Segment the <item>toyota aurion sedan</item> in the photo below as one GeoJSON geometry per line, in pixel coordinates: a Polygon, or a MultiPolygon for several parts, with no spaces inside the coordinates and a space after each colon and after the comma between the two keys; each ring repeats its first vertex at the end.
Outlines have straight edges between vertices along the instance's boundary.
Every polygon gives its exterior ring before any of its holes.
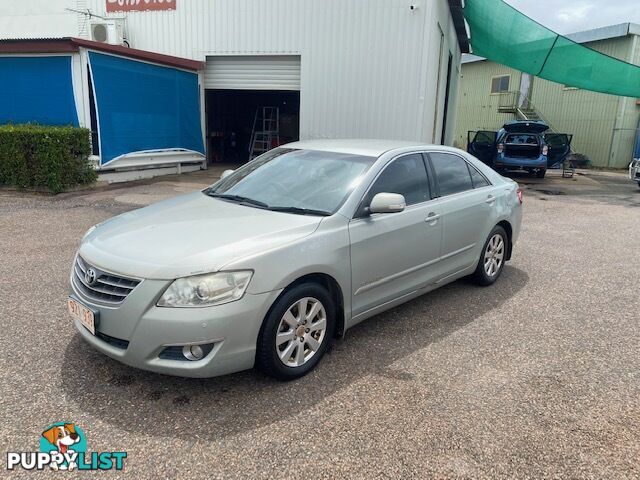
{"type": "Polygon", "coordinates": [[[332,340],[365,319],[468,275],[483,287],[493,284],[499,277],[517,239],[522,217],[522,193],[515,182],[503,177],[469,154],[453,148],[385,141],[327,140],[295,142],[270,151],[236,170],[227,172],[211,187],[123,214],[92,227],[84,236],[72,267],[68,308],[82,337],[99,351],[130,366],[171,375],[209,377],[257,367],[267,374],[283,380],[301,377],[316,366],[332,340]]]}

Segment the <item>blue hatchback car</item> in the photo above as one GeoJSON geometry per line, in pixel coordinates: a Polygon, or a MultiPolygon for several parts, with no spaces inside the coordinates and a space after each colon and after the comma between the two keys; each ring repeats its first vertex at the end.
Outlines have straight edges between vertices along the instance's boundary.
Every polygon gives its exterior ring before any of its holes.
{"type": "Polygon", "coordinates": [[[547,170],[563,163],[570,151],[572,135],[553,133],[548,133],[549,127],[546,123],[539,121],[515,121],[506,123],[500,131],[487,131],[469,132],[468,152],[498,171],[515,170],[523,170],[535,175],[539,178],[544,178],[547,170]]]}

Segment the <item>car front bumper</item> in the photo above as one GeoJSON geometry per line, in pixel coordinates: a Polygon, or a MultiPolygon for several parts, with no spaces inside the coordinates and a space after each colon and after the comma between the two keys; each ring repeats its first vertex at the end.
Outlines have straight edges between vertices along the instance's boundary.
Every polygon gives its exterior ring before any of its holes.
{"type": "Polygon", "coordinates": [[[165,374],[189,377],[213,377],[252,368],[254,364],[257,340],[262,322],[270,307],[281,292],[279,290],[256,295],[247,293],[238,301],[216,306],[200,308],[178,308],[156,307],[156,301],[171,282],[155,280],[143,280],[118,307],[103,306],[90,301],[71,285],[72,295],[97,314],[96,336],[74,319],[75,325],[83,338],[95,348],[108,356],[133,367],[165,374]],[[199,360],[188,360],[179,354],[183,345],[212,345],[212,350],[199,360]],[[170,358],[160,355],[172,346],[178,354],[170,358]]]}
{"type": "Polygon", "coordinates": [[[503,155],[500,155],[495,158],[494,167],[499,168],[511,168],[515,169],[526,168],[547,169],[547,157],[545,156],[534,158],[511,157],[503,155]]]}
{"type": "Polygon", "coordinates": [[[629,167],[629,176],[631,180],[638,182],[640,182],[640,159],[634,159],[631,163],[629,167]]]}

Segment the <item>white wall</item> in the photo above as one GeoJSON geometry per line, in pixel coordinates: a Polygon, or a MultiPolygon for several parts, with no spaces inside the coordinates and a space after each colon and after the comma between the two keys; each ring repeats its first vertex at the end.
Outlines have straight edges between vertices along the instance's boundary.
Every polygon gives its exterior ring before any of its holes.
{"type": "MultiPolygon", "coordinates": [[[[0,2],[0,38],[43,38],[71,36],[78,36],[78,18],[77,14],[65,10],[65,8],[77,8],[78,0],[5,0],[0,2]]],[[[84,4],[84,0],[79,3],[84,4]]]]}
{"type": "MultiPolygon", "coordinates": [[[[446,80],[446,64],[449,50],[454,53],[454,66],[458,65],[460,56],[446,0],[178,0],[176,11],[127,13],[125,31],[131,47],[201,60],[208,55],[241,54],[301,54],[301,138],[336,137],[369,137],[432,141],[434,113],[438,109],[435,140],[440,140],[446,80]],[[440,38],[438,23],[446,35],[441,76],[437,78],[440,38]],[[419,8],[410,10],[411,4],[419,8]]],[[[76,14],[64,14],[64,7],[78,0],[22,0],[19,7],[0,7],[0,19],[8,9],[15,20],[17,11],[32,11],[28,22],[16,22],[28,27],[32,19],[43,20],[38,5],[60,20],[59,30],[62,35],[77,35],[80,23],[76,14]]],[[[109,16],[105,12],[106,0],[79,0],[95,14],[109,16]]],[[[44,36],[35,28],[14,27],[14,31],[21,31],[23,36],[44,36]]]]}

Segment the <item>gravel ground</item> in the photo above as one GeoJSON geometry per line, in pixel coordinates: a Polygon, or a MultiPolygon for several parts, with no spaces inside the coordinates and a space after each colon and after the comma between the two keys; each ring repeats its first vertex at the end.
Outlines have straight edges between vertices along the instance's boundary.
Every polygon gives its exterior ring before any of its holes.
{"type": "MultiPolygon", "coordinates": [[[[67,277],[79,239],[88,227],[116,214],[196,188],[207,179],[196,175],[89,193],[46,197],[0,191],[0,404],[3,420],[2,451],[37,451],[40,433],[48,424],[62,420],[74,421],[87,432],[89,451],[127,450],[125,471],[108,473],[109,478],[409,478],[524,478],[541,477],[640,478],[640,313],[639,276],[640,189],[622,176],[580,176],[571,181],[552,176],[543,182],[526,180],[525,222],[513,259],[497,284],[484,290],[462,280],[362,323],[337,342],[315,372],[296,382],[278,383],[251,371],[209,380],[180,379],[134,370],[93,351],[76,333],[66,313],[67,277]]],[[[49,474],[17,471],[10,475],[32,478],[49,474]]]]}

